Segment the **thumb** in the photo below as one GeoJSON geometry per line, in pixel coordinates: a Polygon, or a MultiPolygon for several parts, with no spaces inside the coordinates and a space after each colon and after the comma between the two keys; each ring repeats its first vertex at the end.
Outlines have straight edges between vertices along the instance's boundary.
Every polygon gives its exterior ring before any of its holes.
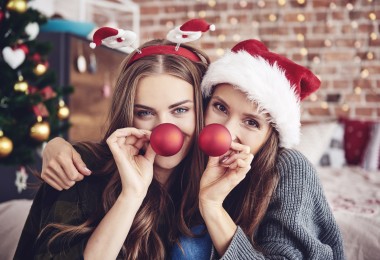
{"type": "Polygon", "coordinates": [[[215,157],[209,156],[207,166],[208,167],[218,166],[219,164],[219,157],[215,157]]]}
{"type": "Polygon", "coordinates": [[[86,165],[83,161],[79,153],[74,149],[73,150],[73,161],[75,166],[80,173],[87,176],[91,174],[92,173],[91,170],[88,169],[86,165]]]}
{"type": "Polygon", "coordinates": [[[144,157],[148,160],[153,163],[156,156],[156,153],[153,149],[151,145],[152,144],[149,144],[146,150],[144,157]]]}

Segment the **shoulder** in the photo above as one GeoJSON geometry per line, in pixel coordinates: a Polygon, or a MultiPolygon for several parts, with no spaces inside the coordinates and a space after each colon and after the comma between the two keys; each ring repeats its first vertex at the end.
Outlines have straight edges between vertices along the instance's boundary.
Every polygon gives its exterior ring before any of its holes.
{"type": "Polygon", "coordinates": [[[280,151],[278,158],[277,168],[279,176],[279,180],[277,188],[277,195],[281,194],[283,196],[289,196],[289,192],[294,194],[298,194],[304,196],[309,195],[313,197],[315,196],[319,197],[322,193],[322,186],[321,184],[315,168],[310,162],[303,154],[298,151],[289,149],[284,149],[280,151]]]}
{"type": "Polygon", "coordinates": [[[306,157],[300,152],[296,150],[290,149],[282,149],[279,153],[277,161],[277,170],[279,171],[280,177],[284,177],[302,179],[307,179],[312,178],[313,180],[316,176],[316,169],[306,157]]]}

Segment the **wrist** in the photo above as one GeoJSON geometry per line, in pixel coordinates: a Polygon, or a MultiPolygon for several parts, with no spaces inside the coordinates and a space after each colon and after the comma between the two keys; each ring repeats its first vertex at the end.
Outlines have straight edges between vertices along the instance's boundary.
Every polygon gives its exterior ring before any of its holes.
{"type": "Polygon", "coordinates": [[[131,207],[137,211],[140,207],[141,206],[144,199],[144,196],[143,198],[131,195],[131,194],[121,192],[117,199],[117,203],[129,205],[128,206],[130,209],[131,207]]]}
{"type": "Polygon", "coordinates": [[[201,214],[204,219],[206,218],[211,219],[216,219],[220,217],[224,214],[225,210],[223,207],[222,203],[219,203],[211,201],[207,201],[200,199],[199,202],[199,209],[201,214]]]}

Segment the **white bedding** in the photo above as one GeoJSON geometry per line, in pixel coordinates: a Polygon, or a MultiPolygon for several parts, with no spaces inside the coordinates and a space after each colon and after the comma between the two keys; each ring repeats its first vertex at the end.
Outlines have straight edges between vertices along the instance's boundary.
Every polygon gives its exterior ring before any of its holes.
{"type": "Polygon", "coordinates": [[[16,200],[11,200],[0,204],[0,260],[9,260],[13,259],[13,256],[17,246],[19,238],[32,203],[32,200],[20,199],[16,200]]]}
{"type": "Polygon", "coordinates": [[[344,241],[344,247],[347,260],[367,260],[380,259],[380,171],[376,172],[367,172],[359,167],[344,167],[340,169],[326,168],[322,167],[317,169],[325,191],[326,195],[342,233],[344,241]]]}

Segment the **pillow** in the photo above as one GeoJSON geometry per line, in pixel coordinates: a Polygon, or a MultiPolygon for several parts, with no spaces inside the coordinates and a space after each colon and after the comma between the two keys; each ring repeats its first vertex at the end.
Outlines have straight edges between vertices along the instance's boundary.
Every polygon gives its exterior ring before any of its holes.
{"type": "Polygon", "coordinates": [[[380,169],[380,123],[375,123],[372,127],[370,134],[370,138],[367,145],[363,155],[361,166],[365,169],[369,171],[374,171],[378,169],[380,169]]]}
{"type": "Polygon", "coordinates": [[[359,165],[362,160],[363,154],[366,147],[370,138],[370,134],[372,126],[375,122],[369,121],[351,120],[347,119],[343,119],[345,127],[344,136],[344,143],[345,157],[348,164],[355,165],[359,165]]]}
{"type": "Polygon", "coordinates": [[[340,123],[338,123],[332,135],[329,146],[323,155],[319,163],[321,167],[322,166],[329,166],[333,168],[339,168],[343,167],[346,163],[344,149],[344,144],[343,140],[344,134],[344,124],[340,123]]]}
{"type": "Polygon", "coordinates": [[[314,123],[306,124],[301,127],[301,137],[300,144],[294,149],[296,149],[306,156],[311,163],[316,166],[318,165],[321,158],[323,154],[329,146],[332,135],[335,129],[339,124],[336,122],[326,122],[324,123],[314,123]]]}

